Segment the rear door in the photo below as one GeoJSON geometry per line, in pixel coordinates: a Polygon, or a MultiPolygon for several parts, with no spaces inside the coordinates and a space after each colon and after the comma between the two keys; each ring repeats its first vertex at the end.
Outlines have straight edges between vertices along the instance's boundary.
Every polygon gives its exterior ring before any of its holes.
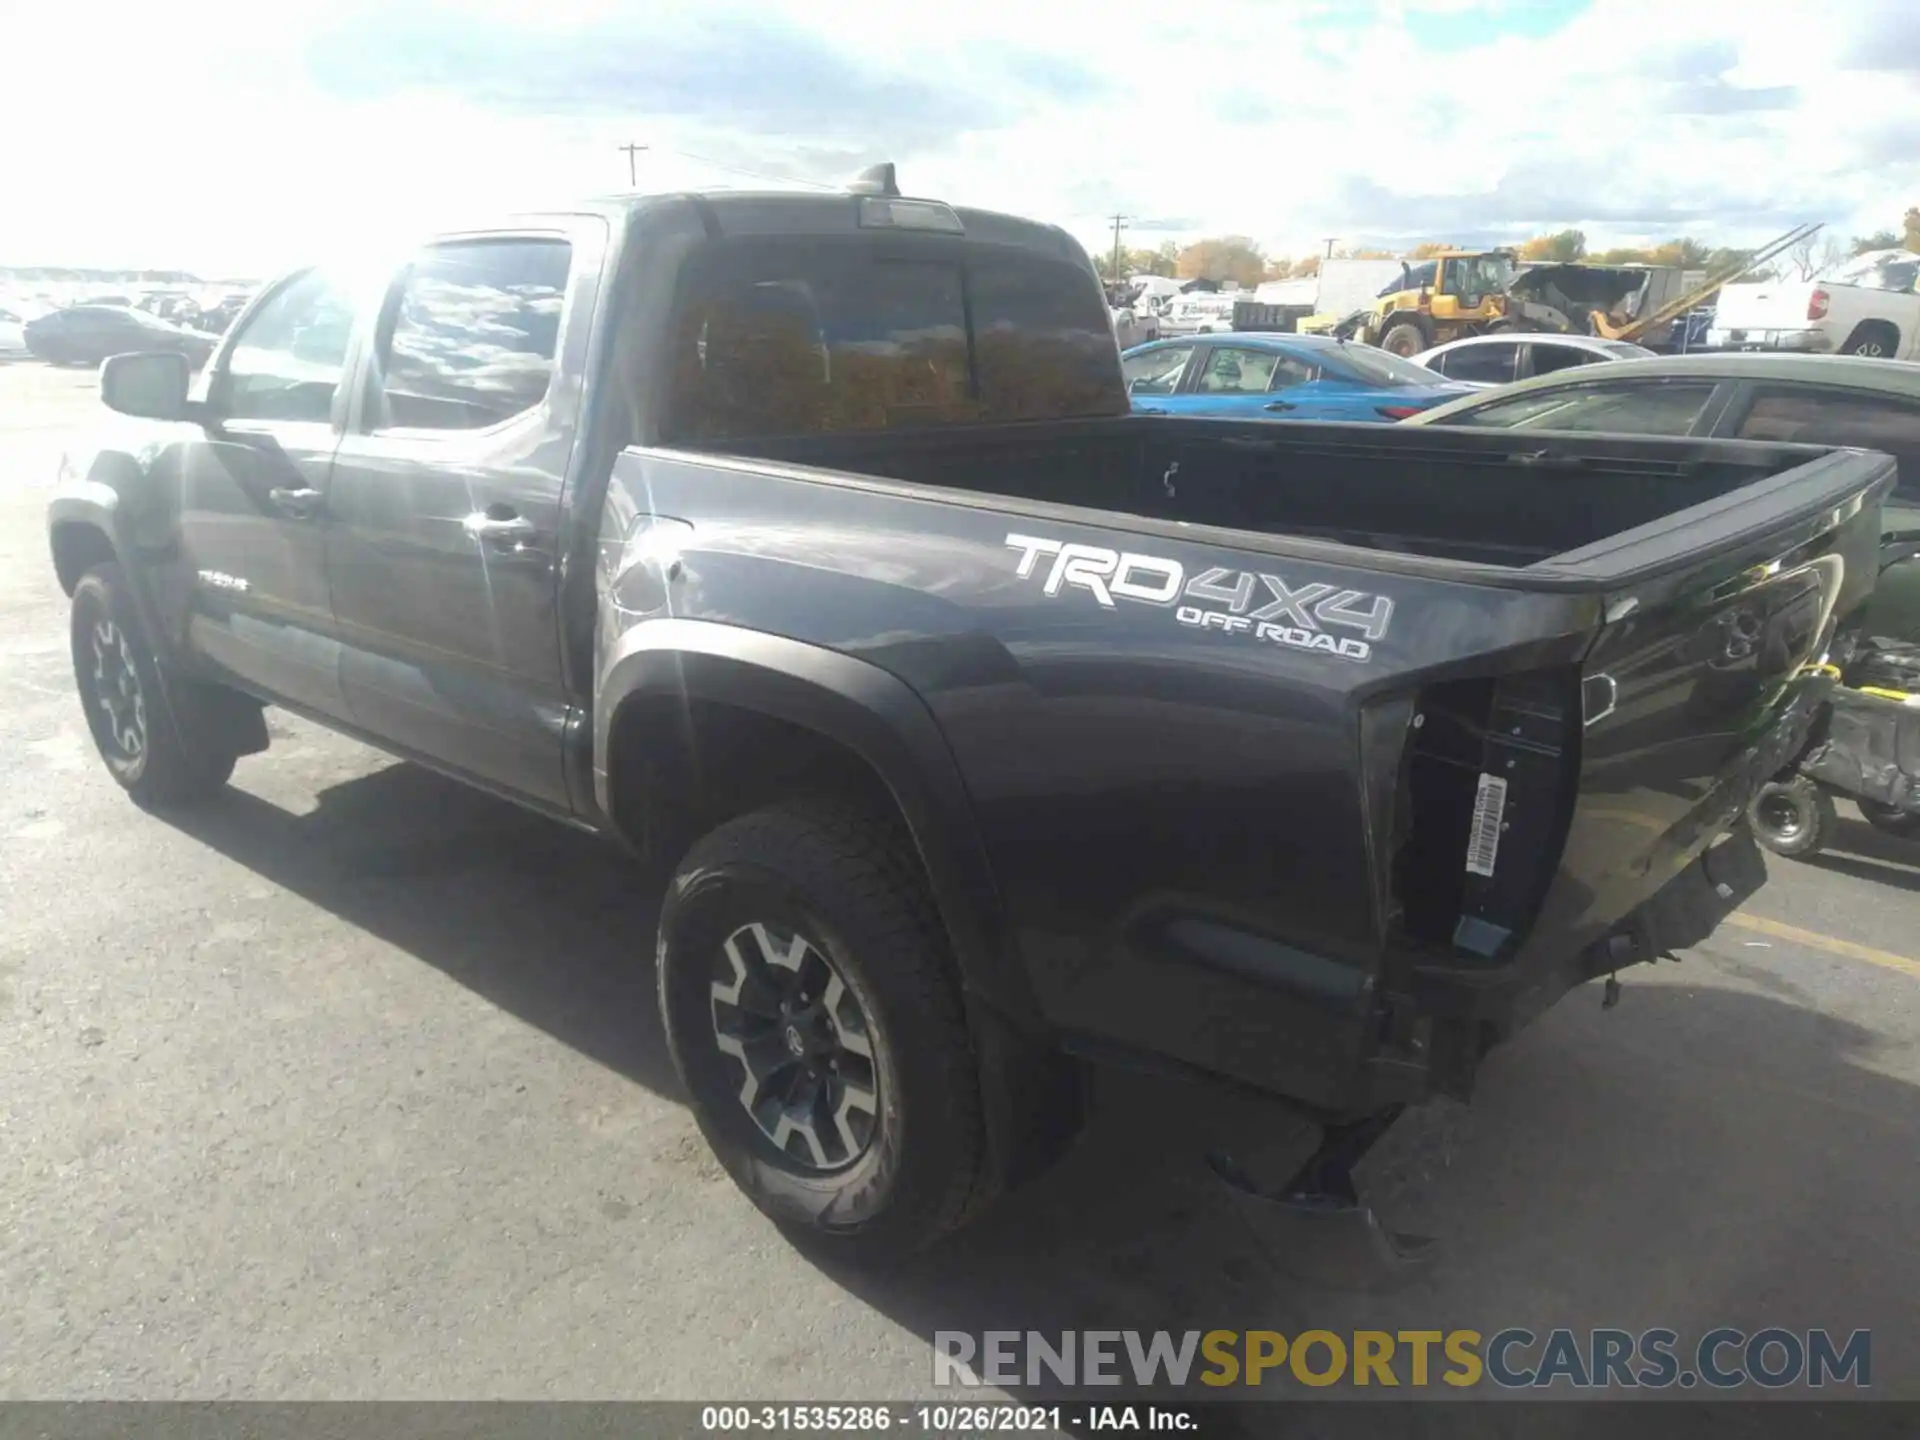
{"type": "Polygon", "coordinates": [[[420,250],[389,288],[353,419],[336,462],[327,536],[327,564],[343,646],[342,679],[353,718],[365,730],[400,749],[427,755],[489,784],[554,808],[568,805],[560,739],[568,716],[557,605],[563,489],[574,439],[580,389],[554,383],[556,368],[577,376],[584,368],[586,321],[593,314],[607,234],[603,222],[584,218],[545,229],[451,238],[420,250]]]}

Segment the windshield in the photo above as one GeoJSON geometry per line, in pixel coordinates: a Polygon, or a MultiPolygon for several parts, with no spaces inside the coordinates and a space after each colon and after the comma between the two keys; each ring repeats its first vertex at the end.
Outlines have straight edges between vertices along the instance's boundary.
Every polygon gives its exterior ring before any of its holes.
{"type": "Polygon", "coordinates": [[[1920,274],[1920,255],[1904,250],[1890,250],[1869,253],[1849,260],[1820,278],[1832,283],[1890,292],[1905,292],[1913,289],[1920,274]]]}
{"type": "Polygon", "coordinates": [[[1629,342],[1619,341],[1602,341],[1599,346],[1607,354],[1617,358],[1628,359],[1653,357],[1657,352],[1629,342]]]}
{"type": "Polygon", "coordinates": [[[1349,343],[1321,352],[1331,368],[1346,368],[1363,381],[1378,386],[1394,388],[1413,386],[1429,386],[1443,383],[1443,377],[1431,370],[1374,347],[1349,343]]]}

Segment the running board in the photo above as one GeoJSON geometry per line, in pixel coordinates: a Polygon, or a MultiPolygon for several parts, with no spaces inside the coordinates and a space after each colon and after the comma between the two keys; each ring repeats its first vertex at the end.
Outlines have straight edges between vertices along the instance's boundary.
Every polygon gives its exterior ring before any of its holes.
{"type": "Polygon", "coordinates": [[[1352,1169],[1399,1116],[1398,1105],[1359,1122],[1323,1127],[1321,1144],[1287,1182],[1274,1191],[1263,1188],[1225,1154],[1208,1155],[1208,1166],[1230,1191],[1237,1207],[1274,1267],[1293,1277],[1324,1288],[1376,1292],[1395,1290],[1429,1274],[1439,1253],[1436,1239],[1388,1230],[1358,1194],[1352,1169]]]}

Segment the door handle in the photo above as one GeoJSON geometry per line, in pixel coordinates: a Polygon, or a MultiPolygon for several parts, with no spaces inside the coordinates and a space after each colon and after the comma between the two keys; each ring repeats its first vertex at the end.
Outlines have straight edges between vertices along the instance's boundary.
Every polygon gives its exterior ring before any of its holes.
{"type": "Polygon", "coordinates": [[[308,487],[277,487],[269,490],[269,498],[275,506],[292,518],[301,519],[311,518],[319,509],[324,498],[322,491],[308,487]]]}
{"type": "Polygon", "coordinates": [[[469,514],[462,522],[463,528],[470,537],[495,553],[512,556],[537,557],[542,553],[528,543],[537,535],[537,529],[532,521],[515,513],[508,507],[495,505],[485,511],[469,514]]]}
{"type": "Polygon", "coordinates": [[[1281,412],[1295,410],[1298,406],[1292,402],[1277,401],[1266,403],[1262,408],[1269,412],[1281,412]]]}
{"type": "Polygon", "coordinates": [[[1158,407],[1137,406],[1133,408],[1137,414],[1158,415],[1163,415],[1168,413],[1165,409],[1158,407]]]}

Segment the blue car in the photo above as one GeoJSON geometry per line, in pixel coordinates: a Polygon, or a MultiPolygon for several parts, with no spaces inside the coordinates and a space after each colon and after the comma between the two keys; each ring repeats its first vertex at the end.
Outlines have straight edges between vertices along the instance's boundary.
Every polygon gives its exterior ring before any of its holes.
{"type": "Polygon", "coordinates": [[[1231,333],[1161,340],[1130,349],[1121,357],[1134,412],[1267,420],[1285,419],[1391,423],[1476,391],[1380,349],[1326,337],[1285,334],[1231,333]]]}

